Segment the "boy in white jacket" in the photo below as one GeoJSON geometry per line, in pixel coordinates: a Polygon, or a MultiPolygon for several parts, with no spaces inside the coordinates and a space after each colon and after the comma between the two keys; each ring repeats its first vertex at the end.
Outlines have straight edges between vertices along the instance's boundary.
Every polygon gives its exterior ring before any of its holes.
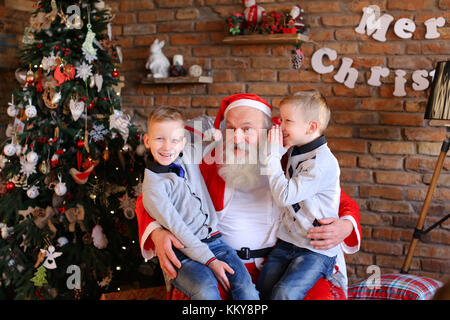
{"type": "Polygon", "coordinates": [[[318,250],[311,246],[307,234],[310,228],[320,225],[319,220],[325,218],[338,218],[338,213],[340,197],[339,168],[338,162],[328,147],[326,139],[322,134],[326,128],[330,117],[330,111],[323,97],[318,92],[299,92],[283,99],[280,104],[281,127],[275,126],[269,131],[268,140],[271,149],[268,153],[267,166],[271,191],[274,199],[281,208],[281,222],[277,235],[278,241],[264,265],[257,286],[262,299],[289,300],[303,299],[308,291],[321,276],[327,278],[332,274],[336,259],[341,247],[337,246],[327,250],[318,250]],[[289,148],[289,157],[285,174],[281,168],[280,159],[289,148]]]}

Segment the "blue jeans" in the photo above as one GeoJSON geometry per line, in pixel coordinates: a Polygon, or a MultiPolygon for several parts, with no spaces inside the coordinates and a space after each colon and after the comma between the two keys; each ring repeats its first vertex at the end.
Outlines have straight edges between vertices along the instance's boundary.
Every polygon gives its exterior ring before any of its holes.
{"type": "Polygon", "coordinates": [[[321,277],[327,278],[332,274],[336,259],[336,257],[331,257],[311,251],[307,249],[298,247],[290,243],[280,240],[271,252],[265,262],[258,280],[257,287],[263,300],[273,299],[274,300],[299,300],[304,298],[308,292],[321,277]]]}
{"type": "MultiPolygon", "coordinates": [[[[181,261],[182,267],[178,271],[177,277],[173,281],[173,285],[188,296],[193,300],[221,300],[218,288],[218,282],[214,274],[210,268],[189,258],[177,249],[174,249],[176,256],[181,261]]],[[[206,243],[211,251],[215,254],[216,258],[227,263],[234,271],[233,275],[226,273],[231,287],[231,295],[234,300],[259,300],[259,295],[245,266],[237,255],[236,251],[229,247],[220,237],[206,243]]]]}

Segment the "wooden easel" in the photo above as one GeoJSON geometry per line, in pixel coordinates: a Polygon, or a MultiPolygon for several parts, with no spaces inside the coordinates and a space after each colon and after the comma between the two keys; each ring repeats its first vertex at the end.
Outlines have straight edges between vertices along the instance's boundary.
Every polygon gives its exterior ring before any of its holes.
{"type": "Polygon", "coordinates": [[[401,270],[400,273],[408,273],[414,253],[416,246],[422,235],[427,233],[443,223],[446,220],[450,217],[450,214],[448,214],[437,222],[424,231],[423,229],[424,223],[428,212],[429,206],[431,202],[434,191],[436,187],[439,176],[444,164],[445,159],[449,149],[450,144],[450,140],[448,135],[450,131],[450,123],[447,121],[438,121],[434,120],[430,121],[430,125],[447,126],[447,137],[443,142],[439,156],[436,164],[428,190],[420,214],[411,242],[408,249],[407,255],[401,270]]]}

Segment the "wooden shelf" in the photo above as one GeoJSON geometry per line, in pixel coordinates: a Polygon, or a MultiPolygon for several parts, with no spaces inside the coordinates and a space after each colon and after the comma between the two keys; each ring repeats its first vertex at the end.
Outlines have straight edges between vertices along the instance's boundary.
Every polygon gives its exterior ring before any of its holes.
{"type": "Polygon", "coordinates": [[[197,84],[204,83],[213,83],[213,78],[208,76],[192,77],[187,76],[189,77],[178,77],[158,78],[148,77],[143,79],[141,82],[143,84],[192,84],[199,83],[197,84]]]}
{"type": "Polygon", "coordinates": [[[288,43],[293,42],[294,44],[297,40],[301,42],[311,42],[308,36],[301,34],[256,34],[254,35],[244,35],[230,36],[223,39],[224,44],[260,44],[283,43],[288,43]]]}

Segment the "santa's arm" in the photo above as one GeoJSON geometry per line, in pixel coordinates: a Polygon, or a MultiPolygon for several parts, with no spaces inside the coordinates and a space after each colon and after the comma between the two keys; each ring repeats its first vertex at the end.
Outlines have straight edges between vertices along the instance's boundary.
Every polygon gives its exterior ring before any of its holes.
{"type": "Polygon", "coordinates": [[[351,197],[346,194],[341,187],[341,194],[339,210],[339,216],[341,220],[348,220],[353,224],[353,229],[350,235],[346,237],[341,245],[345,253],[350,254],[357,252],[359,250],[361,242],[361,237],[360,214],[360,209],[358,205],[351,197]]]}
{"type": "Polygon", "coordinates": [[[137,199],[135,211],[138,222],[139,242],[140,242],[141,252],[144,258],[149,259],[153,258],[155,255],[155,246],[150,236],[153,230],[157,228],[161,228],[161,225],[147,213],[144,207],[141,194],[137,199]]]}

